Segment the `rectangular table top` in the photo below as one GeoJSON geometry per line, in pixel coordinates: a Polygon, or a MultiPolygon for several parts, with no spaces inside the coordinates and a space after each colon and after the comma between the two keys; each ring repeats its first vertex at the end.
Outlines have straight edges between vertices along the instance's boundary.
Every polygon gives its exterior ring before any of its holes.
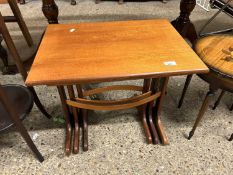
{"type": "Polygon", "coordinates": [[[48,25],[42,41],[30,71],[26,81],[26,85],[65,85],[79,83],[100,82],[130,79],[149,78],[163,77],[197,73],[205,73],[209,71],[206,66],[178,33],[168,20],[162,19],[156,20],[140,20],[128,21],[106,22],[71,24],[54,24],[48,25]]]}

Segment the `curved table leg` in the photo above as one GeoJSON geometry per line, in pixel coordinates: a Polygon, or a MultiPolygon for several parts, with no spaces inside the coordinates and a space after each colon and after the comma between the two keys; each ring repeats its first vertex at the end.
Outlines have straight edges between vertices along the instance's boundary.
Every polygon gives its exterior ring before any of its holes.
{"type": "Polygon", "coordinates": [[[147,107],[148,107],[148,122],[150,127],[152,138],[153,136],[153,142],[154,144],[158,144],[158,135],[154,124],[153,117],[153,109],[154,101],[153,101],[149,103],[147,107]]]}
{"type": "Polygon", "coordinates": [[[164,78],[163,81],[161,89],[161,96],[159,98],[155,107],[153,107],[153,118],[155,119],[154,123],[155,121],[156,128],[158,132],[160,139],[163,145],[167,145],[169,144],[168,139],[164,130],[164,128],[161,121],[161,112],[162,106],[164,99],[167,86],[169,78],[167,77],[168,78],[164,78]]]}
{"type": "Polygon", "coordinates": [[[88,113],[87,115],[88,110],[84,109],[82,109],[82,113],[83,125],[83,151],[88,151],[88,113]]]}
{"type": "Polygon", "coordinates": [[[49,24],[57,24],[58,22],[58,16],[59,10],[58,12],[58,7],[55,2],[54,0],[42,0],[42,9],[43,13],[47,19],[49,24]]]}
{"type": "Polygon", "coordinates": [[[152,143],[152,139],[149,127],[147,121],[146,114],[147,110],[146,109],[147,105],[145,104],[146,105],[139,106],[138,109],[139,114],[142,119],[143,126],[144,128],[147,141],[148,144],[151,144],[152,143]]]}
{"type": "Polygon", "coordinates": [[[70,121],[70,115],[68,107],[65,102],[66,98],[65,91],[63,86],[58,86],[58,91],[60,96],[61,102],[63,109],[64,114],[66,123],[66,134],[65,147],[65,151],[67,155],[70,155],[71,151],[71,143],[72,133],[72,129],[70,121]]]}
{"type": "Polygon", "coordinates": [[[172,24],[181,35],[185,38],[189,39],[189,41],[193,44],[196,39],[197,39],[197,35],[196,30],[193,24],[190,20],[189,17],[194,8],[195,8],[196,2],[195,0],[181,0],[180,5],[180,16],[175,20],[171,22],[172,24]]]}

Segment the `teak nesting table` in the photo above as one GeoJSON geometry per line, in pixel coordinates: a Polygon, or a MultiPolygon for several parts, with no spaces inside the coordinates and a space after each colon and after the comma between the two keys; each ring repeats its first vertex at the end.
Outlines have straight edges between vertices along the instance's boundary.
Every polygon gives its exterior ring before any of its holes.
{"type": "Polygon", "coordinates": [[[117,110],[136,107],[140,114],[148,143],[158,143],[159,138],[163,144],[168,144],[168,140],[162,125],[160,118],[160,114],[168,80],[170,76],[184,75],[198,73],[207,73],[208,69],[168,21],[163,19],[157,20],[144,20],[109,22],[89,23],[71,24],[51,24],[47,28],[35,59],[25,83],[29,86],[42,85],[57,86],[61,100],[66,120],[66,152],[68,155],[71,151],[72,137],[73,134],[73,151],[77,154],[79,147],[79,131],[80,125],[83,129],[83,147],[84,151],[88,149],[88,135],[87,110],[117,110]],[[112,101],[102,100],[92,100],[89,96],[111,90],[126,90],[141,91],[140,95],[136,95],[130,98],[112,101]],[[135,79],[144,79],[144,86],[126,85],[117,85],[88,90],[83,90],[82,85],[88,83],[127,80],[132,80],[135,79]],[[65,89],[65,85],[67,88],[67,95],[65,89]],[[77,98],[75,95],[77,90],[77,98]]]}

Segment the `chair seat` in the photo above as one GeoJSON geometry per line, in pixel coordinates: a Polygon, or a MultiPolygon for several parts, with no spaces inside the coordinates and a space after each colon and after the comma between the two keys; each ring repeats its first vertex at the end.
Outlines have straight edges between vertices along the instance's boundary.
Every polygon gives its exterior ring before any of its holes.
{"type": "Polygon", "coordinates": [[[233,36],[231,35],[212,35],[214,36],[210,36],[199,39],[194,48],[196,52],[199,56],[207,65],[210,69],[211,69],[227,76],[233,77],[233,36]]]}
{"type": "MultiPolygon", "coordinates": [[[[33,106],[33,99],[32,95],[29,90],[25,87],[20,85],[4,85],[2,86],[10,99],[11,104],[12,102],[12,107],[18,115],[20,119],[22,121],[31,110],[33,106]]],[[[0,131],[2,131],[8,128],[13,125],[11,118],[3,105],[1,101],[0,102],[0,131]]]]}

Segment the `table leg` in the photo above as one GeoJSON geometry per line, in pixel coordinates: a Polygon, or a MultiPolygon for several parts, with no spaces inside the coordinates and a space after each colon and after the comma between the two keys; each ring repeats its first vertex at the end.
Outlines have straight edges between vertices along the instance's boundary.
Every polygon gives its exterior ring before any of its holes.
{"type": "MultiPolygon", "coordinates": [[[[83,125],[82,124],[83,129],[82,127],[83,131],[83,151],[88,151],[88,110],[86,109],[81,109],[81,112],[80,112],[82,116],[81,119],[82,117],[82,123],[83,125]]],[[[80,98],[83,98],[84,97],[83,94],[83,90],[81,85],[80,84],[76,85],[76,86],[78,94],[79,99],[80,98]]]]}
{"type": "Polygon", "coordinates": [[[191,22],[189,17],[191,13],[195,7],[196,3],[196,0],[181,0],[180,5],[180,16],[175,20],[171,22],[172,24],[181,35],[185,38],[189,39],[189,41],[193,44],[196,39],[197,39],[197,35],[196,30],[192,22],[191,22]]]}
{"type": "Polygon", "coordinates": [[[57,24],[58,22],[58,16],[59,10],[58,12],[58,7],[55,2],[54,0],[42,0],[42,9],[43,13],[47,19],[49,24],[57,24]]]}
{"type": "Polygon", "coordinates": [[[161,122],[161,112],[162,106],[164,99],[167,86],[169,78],[167,77],[168,78],[163,78],[162,81],[163,81],[161,85],[161,95],[158,99],[156,104],[153,108],[153,112],[152,115],[153,113],[154,122],[156,126],[156,128],[158,132],[160,139],[163,145],[165,145],[169,144],[168,141],[168,139],[165,133],[163,126],[161,122]]]}
{"type": "MultiPolygon", "coordinates": [[[[152,142],[152,135],[148,124],[147,117],[147,104],[145,104],[143,105],[138,107],[139,113],[142,118],[143,126],[144,127],[147,141],[148,144],[151,144],[152,142]]],[[[143,93],[148,92],[150,89],[151,79],[144,79],[143,89],[143,93]]]]}
{"type": "MultiPolygon", "coordinates": [[[[71,107],[71,109],[74,119],[74,130],[73,145],[73,153],[76,154],[79,152],[79,132],[80,134],[79,118],[78,109],[74,107],[71,107]]],[[[69,96],[71,100],[75,100],[75,95],[73,87],[73,85],[68,85],[67,87],[69,96]]]]}
{"type": "Polygon", "coordinates": [[[65,151],[67,155],[70,155],[71,151],[71,143],[72,133],[72,129],[70,121],[70,115],[68,107],[66,103],[65,102],[66,98],[65,91],[63,86],[57,86],[61,101],[61,102],[63,109],[65,119],[66,123],[66,134],[65,147],[65,151]]]}
{"type": "Polygon", "coordinates": [[[149,127],[147,121],[146,113],[147,111],[146,109],[147,105],[141,105],[143,106],[139,106],[138,109],[139,114],[142,119],[143,126],[144,128],[147,141],[148,144],[151,144],[152,143],[152,139],[149,127]]]}

